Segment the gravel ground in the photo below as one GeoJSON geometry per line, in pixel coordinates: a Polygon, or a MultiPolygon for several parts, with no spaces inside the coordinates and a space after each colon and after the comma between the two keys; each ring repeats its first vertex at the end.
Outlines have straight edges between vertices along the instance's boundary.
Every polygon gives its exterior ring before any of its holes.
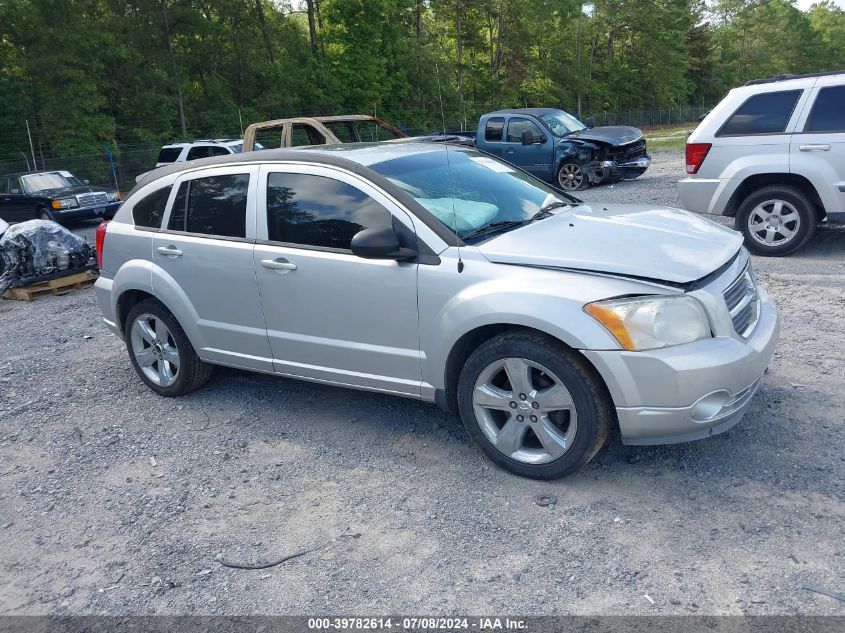
{"type": "MultiPolygon", "coordinates": [[[[0,614],[348,614],[352,613],[691,614],[845,614],[844,603],[801,589],[804,583],[845,591],[845,455],[843,445],[845,347],[842,342],[845,230],[822,229],[810,246],[792,258],[755,260],[758,277],[778,301],[783,317],[781,342],[772,366],[744,421],[726,434],[694,443],[661,447],[623,447],[616,433],[592,463],[568,479],[546,484],[513,477],[484,461],[455,418],[418,402],[220,368],[206,388],[181,399],[161,399],[143,387],[132,371],[123,344],[103,328],[91,289],[25,303],[0,301],[0,614]],[[329,546],[264,571],[229,570],[216,561],[217,554],[239,561],[270,559],[330,541],[329,546]],[[540,493],[557,496],[551,508],[534,503],[540,493]]],[[[678,205],[675,182],[683,170],[683,157],[676,152],[659,154],[647,174],[638,181],[589,190],[583,198],[678,205]]],[[[93,224],[75,228],[91,237],[93,224]]]]}

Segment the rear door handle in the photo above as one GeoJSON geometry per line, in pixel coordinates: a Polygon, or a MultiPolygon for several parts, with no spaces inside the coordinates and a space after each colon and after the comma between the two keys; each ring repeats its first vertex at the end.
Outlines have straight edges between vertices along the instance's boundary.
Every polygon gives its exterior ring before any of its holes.
{"type": "Polygon", "coordinates": [[[160,246],[156,248],[156,251],[161,254],[170,257],[177,257],[182,256],[183,252],[179,249],[172,245],[167,246],[160,246]]]}
{"type": "Polygon", "coordinates": [[[274,259],[261,260],[261,264],[265,268],[278,271],[281,274],[285,274],[288,272],[297,270],[297,266],[286,259],[282,257],[274,259]]]}
{"type": "Polygon", "coordinates": [[[815,151],[830,151],[830,144],[803,144],[799,146],[799,150],[804,152],[815,151]]]}
{"type": "Polygon", "coordinates": [[[515,153],[515,149],[513,148],[509,148],[505,150],[505,153],[509,154],[513,154],[515,153]]]}

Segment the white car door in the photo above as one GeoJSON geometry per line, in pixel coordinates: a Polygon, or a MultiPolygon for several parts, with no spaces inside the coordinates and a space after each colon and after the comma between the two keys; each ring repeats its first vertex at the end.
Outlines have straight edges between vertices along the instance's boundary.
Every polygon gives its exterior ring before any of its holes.
{"type": "Polygon", "coordinates": [[[830,218],[845,222],[845,80],[840,75],[818,78],[791,141],[791,171],[808,179],[815,187],[830,218]]]}
{"type": "Polygon", "coordinates": [[[350,173],[315,165],[278,164],[262,166],[259,179],[255,271],[276,371],[283,374],[346,385],[419,396],[421,379],[417,298],[417,262],[366,259],[353,255],[349,247],[352,236],[362,229],[394,225],[415,240],[413,220],[397,204],[367,182],[350,173]]]}

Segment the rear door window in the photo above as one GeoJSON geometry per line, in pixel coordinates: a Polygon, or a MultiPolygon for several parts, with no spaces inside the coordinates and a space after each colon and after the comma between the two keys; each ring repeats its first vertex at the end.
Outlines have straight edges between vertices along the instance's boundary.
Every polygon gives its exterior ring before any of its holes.
{"type": "Polygon", "coordinates": [[[162,148],[158,156],[157,161],[159,163],[171,163],[176,162],[182,152],[182,147],[177,147],[169,148],[165,147],[167,148],[162,148]]]}
{"type": "Polygon", "coordinates": [[[297,123],[292,125],[291,132],[291,146],[301,146],[325,144],[327,139],[311,125],[297,123]]]}
{"type": "Polygon", "coordinates": [[[819,92],[805,126],[804,132],[845,132],[845,86],[823,87],[819,92]]]}
{"type": "Polygon", "coordinates": [[[157,190],[147,195],[135,204],[132,211],[133,219],[136,226],[155,228],[159,228],[161,224],[172,187],[168,186],[157,190]]]}
{"type": "Polygon", "coordinates": [[[205,145],[195,146],[190,149],[187,156],[187,161],[194,160],[208,157],[213,154],[209,153],[212,148],[208,146],[205,145]]]}
{"type": "Polygon", "coordinates": [[[168,224],[168,229],[206,235],[240,238],[245,238],[247,198],[250,174],[228,174],[188,180],[181,184],[176,196],[168,224]]]}
{"type": "Polygon", "coordinates": [[[501,142],[503,138],[503,134],[505,119],[502,117],[494,117],[487,120],[485,128],[485,140],[489,142],[501,142]]]}
{"type": "Polygon", "coordinates": [[[803,90],[788,91],[764,93],[752,96],[741,105],[722,127],[717,136],[738,136],[768,134],[778,134],[784,132],[797,102],[803,90]]]}
{"type": "Polygon", "coordinates": [[[220,146],[210,146],[209,149],[209,156],[215,156],[228,155],[231,153],[227,148],[220,146]]]}
{"type": "Polygon", "coordinates": [[[268,238],[273,241],[306,246],[349,250],[353,236],[363,229],[391,226],[392,216],[388,210],[368,195],[353,186],[328,177],[306,174],[282,173],[269,173],[267,185],[267,214],[268,238]]]}

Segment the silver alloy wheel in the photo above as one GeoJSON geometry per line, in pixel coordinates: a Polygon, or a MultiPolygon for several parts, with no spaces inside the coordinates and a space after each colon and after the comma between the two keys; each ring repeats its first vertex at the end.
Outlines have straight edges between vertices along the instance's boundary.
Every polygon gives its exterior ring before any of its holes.
{"type": "Polygon", "coordinates": [[[787,201],[775,199],[763,202],[754,207],[749,214],[746,222],[748,231],[753,240],[764,246],[771,247],[781,246],[789,242],[797,235],[801,222],[801,218],[796,208],[787,201]]]}
{"type": "Polygon", "coordinates": [[[172,334],[162,320],[151,314],[140,314],[132,323],[130,334],[132,350],[139,367],[146,377],[155,384],[162,387],[170,386],[176,381],[178,374],[180,361],[179,352],[172,334]]]}
{"type": "Polygon", "coordinates": [[[584,173],[580,166],[573,163],[569,163],[562,166],[558,175],[558,180],[561,187],[567,190],[574,190],[581,186],[584,180],[584,173]]]}
{"type": "Polygon", "coordinates": [[[517,461],[528,464],[544,464],[560,458],[571,446],[577,431],[577,412],[571,394],[558,377],[543,365],[524,358],[505,358],[488,365],[480,374],[474,386],[472,400],[475,417],[484,435],[500,452],[517,461]]]}

